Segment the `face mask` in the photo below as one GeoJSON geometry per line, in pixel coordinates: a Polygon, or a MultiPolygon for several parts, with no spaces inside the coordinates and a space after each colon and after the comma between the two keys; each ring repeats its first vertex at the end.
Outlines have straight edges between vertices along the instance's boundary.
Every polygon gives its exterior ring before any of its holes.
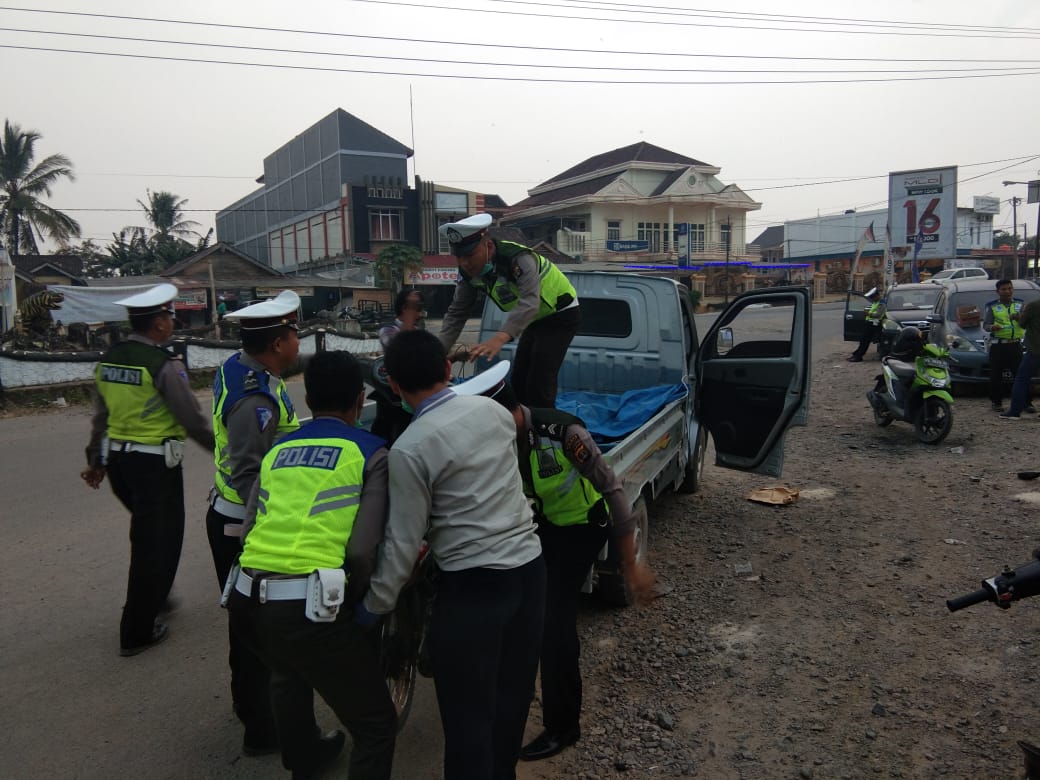
{"type": "Polygon", "coordinates": [[[488,275],[492,273],[494,269],[494,264],[491,262],[487,262],[484,266],[481,272],[481,275],[484,276],[488,275]]]}
{"type": "Polygon", "coordinates": [[[401,407],[405,412],[410,414],[414,414],[414,408],[406,401],[403,398],[401,401],[401,407]]]}

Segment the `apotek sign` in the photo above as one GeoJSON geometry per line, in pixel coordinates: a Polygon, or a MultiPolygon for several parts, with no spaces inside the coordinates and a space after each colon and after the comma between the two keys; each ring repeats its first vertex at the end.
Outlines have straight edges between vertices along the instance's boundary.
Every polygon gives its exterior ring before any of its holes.
{"type": "Polygon", "coordinates": [[[421,271],[417,272],[413,271],[406,273],[405,283],[409,285],[442,285],[455,284],[458,279],[458,269],[454,267],[435,268],[429,267],[424,267],[421,271]]]}
{"type": "Polygon", "coordinates": [[[891,247],[907,247],[906,257],[913,257],[915,241],[920,241],[916,259],[951,258],[956,256],[957,167],[949,167],[890,173],[888,222],[891,234],[891,247]]]}

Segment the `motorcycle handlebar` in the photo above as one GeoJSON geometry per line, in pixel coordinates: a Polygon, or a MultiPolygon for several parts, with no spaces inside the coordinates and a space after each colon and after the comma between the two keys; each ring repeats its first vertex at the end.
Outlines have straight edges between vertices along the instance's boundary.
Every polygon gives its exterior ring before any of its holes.
{"type": "Polygon", "coordinates": [[[969,594],[947,600],[946,604],[950,612],[954,612],[976,604],[991,600],[990,590],[982,588],[969,594]]]}

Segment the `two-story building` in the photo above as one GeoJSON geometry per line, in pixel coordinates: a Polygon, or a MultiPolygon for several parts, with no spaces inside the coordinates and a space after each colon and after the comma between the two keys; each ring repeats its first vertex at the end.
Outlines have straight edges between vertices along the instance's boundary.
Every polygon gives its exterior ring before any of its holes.
{"type": "Polygon", "coordinates": [[[645,142],[641,142],[593,156],[529,190],[529,197],[511,207],[502,221],[504,225],[518,227],[533,240],[547,241],[562,252],[585,261],[697,264],[746,257],[746,214],[762,207],[734,184],[726,184],[719,180],[720,168],[645,142]]]}

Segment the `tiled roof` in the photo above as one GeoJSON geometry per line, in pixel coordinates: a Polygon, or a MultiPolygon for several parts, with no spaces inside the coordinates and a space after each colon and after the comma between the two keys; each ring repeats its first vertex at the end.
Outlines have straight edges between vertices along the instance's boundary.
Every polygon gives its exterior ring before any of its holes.
{"type": "Polygon", "coordinates": [[[613,173],[557,189],[531,196],[513,206],[510,210],[511,212],[566,200],[595,193],[619,177],[621,173],[613,173]]]}
{"type": "Polygon", "coordinates": [[[782,245],[784,241],[784,225],[778,225],[776,226],[771,226],[761,233],[759,236],[749,243],[756,245],[762,248],[768,248],[782,245]]]}
{"type": "Polygon", "coordinates": [[[571,168],[551,178],[538,186],[544,186],[556,181],[564,180],[615,167],[628,162],[642,162],[687,165],[706,165],[702,162],[670,151],[646,142],[640,142],[591,157],[571,168]]]}
{"type": "Polygon", "coordinates": [[[678,180],[678,179],[685,174],[687,169],[684,168],[675,170],[666,177],[651,194],[651,197],[657,196],[662,194],[678,180]]]}

